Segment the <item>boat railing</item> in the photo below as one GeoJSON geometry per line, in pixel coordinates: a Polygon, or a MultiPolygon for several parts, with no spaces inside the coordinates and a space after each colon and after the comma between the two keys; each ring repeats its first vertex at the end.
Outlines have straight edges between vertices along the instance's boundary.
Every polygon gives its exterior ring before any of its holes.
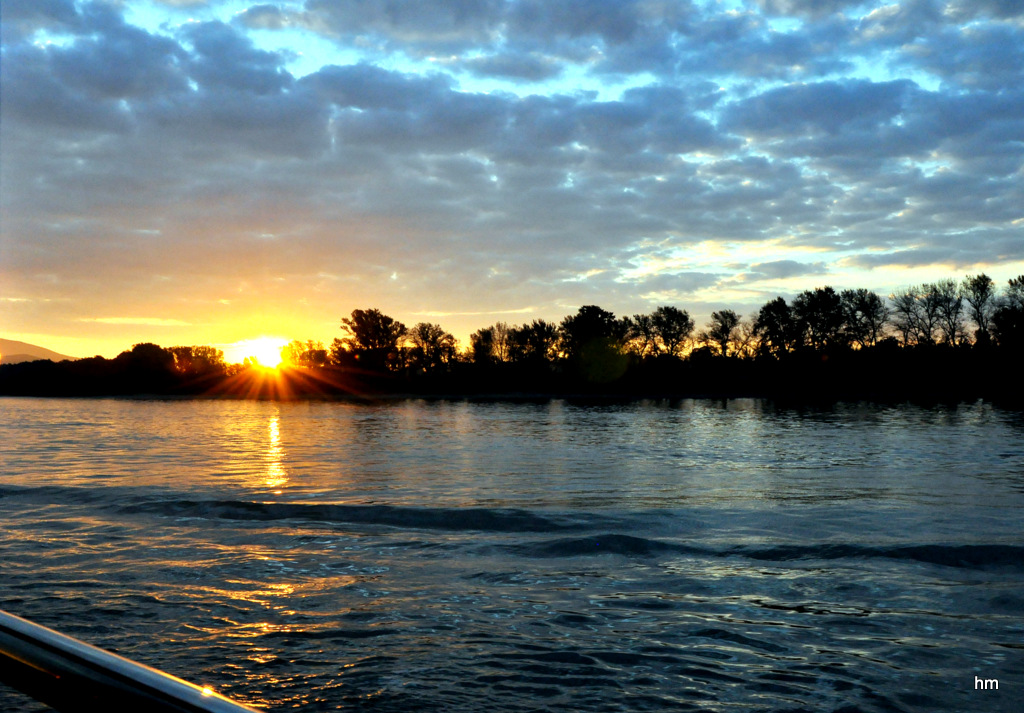
{"type": "Polygon", "coordinates": [[[202,687],[0,610],[0,681],[62,712],[73,713],[80,711],[130,711],[144,713],[254,713],[256,709],[237,703],[207,687],[202,687]]]}

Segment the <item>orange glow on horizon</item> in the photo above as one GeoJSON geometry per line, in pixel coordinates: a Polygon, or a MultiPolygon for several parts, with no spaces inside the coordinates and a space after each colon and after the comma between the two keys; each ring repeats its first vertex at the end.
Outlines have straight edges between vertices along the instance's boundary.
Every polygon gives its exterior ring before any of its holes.
{"type": "MultiPolygon", "coordinates": [[[[353,384],[350,376],[336,373],[323,373],[281,362],[277,367],[268,367],[258,363],[250,365],[233,373],[225,380],[215,385],[207,394],[254,399],[269,399],[283,401],[342,393],[358,393],[353,384]]],[[[270,438],[274,438],[273,431],[270,438]]]]}

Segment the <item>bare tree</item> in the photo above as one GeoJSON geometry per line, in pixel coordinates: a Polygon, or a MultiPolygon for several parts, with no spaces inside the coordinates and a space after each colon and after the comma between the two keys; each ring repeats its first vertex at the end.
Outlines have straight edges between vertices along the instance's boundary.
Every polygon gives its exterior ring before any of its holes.
{"type": "Polygon", "coordinates": [[[625,318],[626,328],[626,349],[641,359],[658,351],[658,347],[653,319],[651,315],[643,314],[636,314],[631,317],[625,318]]]}
{"type": "Polygon", "coordinates": [[[761,339],[756,328],[756,315],[753,315],[739,322],[734,340],[735,349],[735,353],[742,358],[752,358],[759,352],[761,339]]]}
{"type": "Polygon", "coordinates": [[[904,347],[920,342],[922,317],[921,313],[920,290],[919,286],[910,286],[893,291],[889,298],[893,305],[890,317],[890,322],[900,335],[904,347]]]}
{"type": "Polygon", "coordinates": [[[940,326],[940,319],[942,298],[933,285],[925,284],[922,289],[921,296],[921,319],[919,339],[919,343],[935,344],[940,326]]]}
{"type": "Polygon", "coordinates": [[[934,344],[940,325],[942,298],[935,284],[927,284],[922,286],[912,286],[898,290],[890,296],[893,306],[892,324],[901,335],[904,346],[912,345],[934,344]]]}
{"type": "Polygon", "coordinates": [[[989,341],[992,315],[997,306],[995,282],[986,274],[982,273],[978,275],[968,275],[964,278],[961,289],[964,298],[968,305],[969,318],[976,324],[975,340],[980,343],[989,341]]]}
{"type": "Polygon", "coordinates": [[[933,298],[936,303],[938,328],[944,344],[955,345],[961,342],[965,335],[963,297],[956,279],[946,278],[926,286],[926,301],[933,298]]]}
{"type": "Polygon", "coordinates": [[[499,362],[507,362],[511,360],[511,341],[512,329],[506,322],[499,322],[491,327],[493,336],[492,341],[492,355],[495,360],[499,362]]]}
{"type": "Polygon", "coordinates": [[[861,348],[875,345],[882,334],[890,313],[885,303],[875,292],[862,288],[850,290],[844,290],[840,295],[844,313],[845,328],[851,342],[858,344],[861,348]]]}

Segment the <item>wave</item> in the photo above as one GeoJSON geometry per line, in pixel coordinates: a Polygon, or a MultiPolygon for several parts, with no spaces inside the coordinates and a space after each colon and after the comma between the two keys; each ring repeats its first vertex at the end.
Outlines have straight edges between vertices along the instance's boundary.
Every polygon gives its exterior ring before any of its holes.
{"type": "Polygon", "coordinates": [[[124,486],[95,488],[72,487],[55,485],[35,486],[7,486],[0,486],[0,498],[23,497],[48,503],[101,505],[124,514],[144,514],[169,517],[187,517],[216,520],[265,521],[279,521],[296,519],[324,523],[380,525],[419,529],[535,533],[570,531],[590,528],[586,516],[543,514],[512,508],[480,508],[464,507],[436,508],[374,504],[281,503],[239,500],[205,500],[176,498],[169,492],[154,497],[153,492],[124,486]]]}
{"type": "Polygon", "coordinates": [[[1024,571],[1024,546],[993,544],[923,544],[892,546],[877,546],[854,544],[835,544],[781,545],[769,547],[738,546],[718,550],[687,544],[612,533],[607,534],[511,545],[507,548],[520,556],[544,558],[611,554],[629,556],[651,557],[663,554],[693,555],[708,557],[740,557],[753,560],[777,562],[798,561],[869,559],[887,559],[917,562],[957,568],[1006,568],[1024,571]]]}
{"type": "Polygon", "coordinates": [[[188,500],[139,502],[119,509],[123,512],[212,519],[270,521],[296,519],[324,523],[382,525],[421,529],[435,529],[453,531],[476,531],[538,533],[584,529],[585,523],[513,509],[463,508],[424,508],[382,505],[275,503],[225,500],[208,501],[188,500]]]}
{"type": "Polygon", "coordinates": [[[711,559],[734,558],[768,562],[801,562],[884,559],[958,568],[1002,568],[1024,572],[1024,545],[985,543],[955,544],[943,543],[912,543],[889,545],[839,542],[765,545],[711,545],[709,536],[729,536],[727,528],[692,534],[689,540],[622,534],[622,530],[638,532],[651,522],[650,514],[600,514],[592,512],[540,512],[513,508],[453,507],[425,507],[370,504],[283,503],[236,500],[205,500],[154,496],[153,492],[127,487],[82,488],[50,485],[31,487],[5,485],[0,488],[0,498],[27,497],[36,500],[97,507],[122,513],[182,518],[270,522],[296,520],[326,524],[379,526],[426,530],[534,535],[518,541],[482,542],[523,558],[571,558],[612,555],[635,558],[690,557],[711,559]],[[552,539],[541,536],[558,533],[562,536],[552,539]]]}
{"type": "Polygon", "coordinates": [[[731,551],[755,560],[780,561],[814,559],[820,560],[881,558],[912,561],[959,568],[1002,567],[1024,570],[1024,547],[1014,545],[992,544],[930,544],[889,546],[885,547],[850,544],[821,544],[817,545],[786,545],[767,548],[737,548],[731,551]]]}
{"type": "Polygon", "coordinates": [[[701,554],[710,555],[712,551],[667,541],[613,533],[607,533],[579,538],[567,538],[542,542],[532,542],[507,546],[507,549],[520,556],[541,558],[560,557],[575,557],[583,555],[601,555],[610,554],[636,556],[652,556],[664,553],[701,554]]]}

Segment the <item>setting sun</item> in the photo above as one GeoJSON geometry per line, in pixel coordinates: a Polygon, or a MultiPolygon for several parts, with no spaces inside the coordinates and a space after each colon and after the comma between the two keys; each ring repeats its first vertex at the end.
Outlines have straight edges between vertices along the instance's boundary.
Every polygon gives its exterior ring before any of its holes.
{"type": "Polygon", "coordinates": [[[259,365],[269,368],[279,368],[283,362],[281,351],[289,340],[279,337],[263,337],[240,341],[231,345],[225,349],[225,357],[229,362],[242,363],[246,358],[255,359],[259,365]]]}

